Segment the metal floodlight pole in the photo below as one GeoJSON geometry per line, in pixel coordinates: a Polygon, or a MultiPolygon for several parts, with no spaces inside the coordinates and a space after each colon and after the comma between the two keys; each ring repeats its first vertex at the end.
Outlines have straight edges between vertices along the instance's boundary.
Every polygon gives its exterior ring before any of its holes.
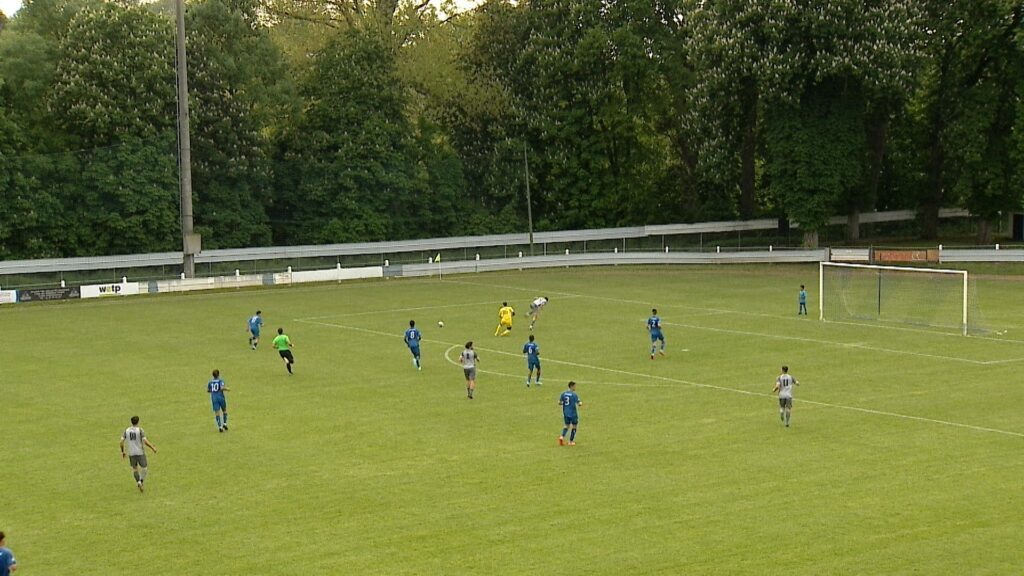
{"type": "Polygon", "coordinates": [[[188,93],[184,17],[185,10],[183,0],[176,0],[176,51],[178,135],[180,202],[180,209],[183,255],[183,273],[188,278],[195,277],[195,253],[197,249],[194,238],[190,147],[190,139],[188,93]]]}
{"type": "Polygon", "coordinates": [[[532,213],[532,204],[530,190],[530,182],[527,149],[527,145],[524,141],[524,166],[526,186],[526,197],[528,217],[529,244],[530,250],[530,255],[534,256],[534,239],[532,213]]]}

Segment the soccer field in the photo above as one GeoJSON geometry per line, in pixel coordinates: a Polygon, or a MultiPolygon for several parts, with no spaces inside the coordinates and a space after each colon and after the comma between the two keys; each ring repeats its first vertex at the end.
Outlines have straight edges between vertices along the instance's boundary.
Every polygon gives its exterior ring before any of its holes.
{"type": "Polygon", "coordinates": [[[0,523],[25,575],[599,574],[787,574],[1021,574],[1024,570],[1024,420],[1024,311],[1023,284],[1008,278],[979,279],[978,290],[987,323],[1004,335],[964,337],[937,330],[817,321],[817,265],[558,269],[35,305],[0,307],[0,325],[7,340],[0,366],[0,439],[4,469],[0,493],[0,523]],[[150,456],[146,492],[139,494],[117,443],[134,414],[159,452],[150,456]],[[528,303],[537,295],[551,298],[534,330],[541,349],[544,387],[524,387],[528,303]],[[576,447],[558,447],[562,418],[557,398],[572,378],[583,401],[576,447]],[[799,381],[791,428],[781,426],[772,387],[783,363],[799,381]],[[227,383],[231,432],[217,433],[205,385],[215,367],[227,383]],[[481,357],[476,398],[468,401],[457,356],[470,339],[481,357]],[[645,322],[653,306],[660,311],[668,354],[651,361],[645,322]],[[416,371],[401,336],[411,318],[423,329],[423,371],[416,371]],[[269,342],[280,325],[294,342],[295,376],[289,376],[269,342]],[[246,320],[260,308],[266,323],[258,352],[247,347],[246,320]],[[518,309],[512,335],[493,337],[502,300],[518,309]],[[810,318],[796,316],[799,284],[809,287],[810,318]]]}

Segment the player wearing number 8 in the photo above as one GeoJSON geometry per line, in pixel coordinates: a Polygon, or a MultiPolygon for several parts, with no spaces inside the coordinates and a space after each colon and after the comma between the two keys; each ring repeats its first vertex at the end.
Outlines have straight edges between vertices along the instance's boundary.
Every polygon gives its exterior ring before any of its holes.
{"type": "Polygon", "coordinates": [[[123,432],[120,444],[122,458],[128,457],[129,463],[133,470],[133,476],[140,492],[144,491],[144,482],[148,473],[148,464],[144,449],[146,445],[156,454],[156,448],[148,441],[142,428],[138,426],[139,422],[139,416],[132,416],[131,421],[131,426],[123,432]]]}

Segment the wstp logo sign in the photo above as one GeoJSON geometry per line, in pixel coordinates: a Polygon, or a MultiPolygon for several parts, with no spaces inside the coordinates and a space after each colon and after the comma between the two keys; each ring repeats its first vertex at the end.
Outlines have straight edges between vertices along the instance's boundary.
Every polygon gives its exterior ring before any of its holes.
{"type": "Polygon", "coordinates": [[[131,283],[124,283],[81,286],[81,298],[89,298],[130,295],[136,295],[140,293],[139,283],[135,282],[131,283]]]}

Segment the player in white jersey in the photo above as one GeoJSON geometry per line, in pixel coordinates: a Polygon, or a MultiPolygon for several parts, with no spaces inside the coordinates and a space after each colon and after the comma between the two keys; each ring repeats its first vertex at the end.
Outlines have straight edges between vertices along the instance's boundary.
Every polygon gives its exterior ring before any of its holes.
{"type": "Polygon", "coordinates": [[[548,303],[549,299],[546,297],[539,297],[531,302],[529,315],[531,319],[530,330],[532,331],[542,308],[548,303]]]}
{"type": "Polygon", "coordinates": [[[463,351],[460,356],[460,361],[463,368],[466,381],[468,399],[473,399],[476,383],[476,364],[480,359],[473,347],[473,341],[467,342],[463,351]]]}
{"type": "Polygon", "coordinates": [[[772,392],[778,392],[780,419],[784,423],[786,427],[790,427],[790,420],[793,401],[793,388],[800,384],[793,376],[788,373],[788,366],[783,365],[782,372],[777,378],[772,392]]]}
{"type": "Polygon", "coordinates": [[[133,470],[133,476],[140,492],[144,491],[144,481],[148,473],[148,465],[144,447],[148,446],[155,454],[157,449],[148,441],[142,428],[138,426],[139,416],[134,416],[130,419],[132,425],[123,432],[120,444],[122,458],[128,457],[131,466],[133,470]]]}

